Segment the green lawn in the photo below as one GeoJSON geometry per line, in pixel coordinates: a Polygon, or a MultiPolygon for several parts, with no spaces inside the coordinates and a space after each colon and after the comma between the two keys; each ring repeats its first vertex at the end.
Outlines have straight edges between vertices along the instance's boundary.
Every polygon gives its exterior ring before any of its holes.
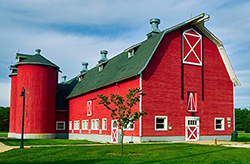
{"type": "MultiPolygon", "coordinates": [[[[86,140],[77,140],[61,139],[24,139],[24,146],[37,145],[63,145],[80,144],[96,144],[100,142],[94,142],[86,140]]],[[[0,139],[0,142],[4,143],[5,145],[14,146],[19,146],[21,142],[21,140],[19,139],[0,139]]]]}
{"type": "Polygon", "coordinates": [[[85,146],[53,147],[42,147],[26,149],[14,149],[0,154],[0,164],[39,163],[51,163],[55,164],[58,163],[62,164],[67,163],[72,163],[76,164],[81,163],[106,163],[108,164],[113,163],[117,164],[124,163],[170,163],[216,163],[220,164],[227,163],[249,163],[250,149],[240,148],[235,148],[219,146],[198,145],[194,144],[180,143],[168,143],[164,144],[125,144],[124,147],[125,153],[130,152],[131,154],[123,156],[119,155],[110,154],[111,152],[116,153],[120,153],[120,145],[85,146]],[[133,154],[131,153],[141,153],[139,154],[133,154]]]}
{"type": "Polygon", "coordinates": [[[2,132],[1,130],[0,135],[0,137],[8,137],[8,132],[2,132]]]}
{"type": "Polygon", "coordinates": [[[238,142],[250,142],[250,133],[238,133],[237,143],[238,142]]]}

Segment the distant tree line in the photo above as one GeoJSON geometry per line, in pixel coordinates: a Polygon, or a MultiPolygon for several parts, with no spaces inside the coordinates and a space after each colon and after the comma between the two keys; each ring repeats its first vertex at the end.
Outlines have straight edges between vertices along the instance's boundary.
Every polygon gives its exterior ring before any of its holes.
{"type": "Polygon", "coordinates": [[[250,132],[250,110],[245,108],[243,109],[239,108],[235,108],[235,129],[238,131],[244,131],[248,133],[250,132]]]}
{"type": "Polygon", "coordinates": [[[0,107],[0,131],[9,131],[9,119],[10,111],[10,107],[0,107]]]}

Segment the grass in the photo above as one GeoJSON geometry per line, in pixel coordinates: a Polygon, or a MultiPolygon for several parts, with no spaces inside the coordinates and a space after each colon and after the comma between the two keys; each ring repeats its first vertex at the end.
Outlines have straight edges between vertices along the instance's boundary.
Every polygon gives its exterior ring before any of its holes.
{"type": "MultiPolygon", "coordinates": [[[[66,145],[83,144],[99,144],[99,142],[94,142],[86,140],[77,140],[61,139],[24,139],[24,146],[37,145],[66,145]]],[[[21,142],[21,140],[19,139],[0,139],[0,142],[4,143],[5,145],[14,146],[19,146],[21,142]]]]}
{"type": "Polygon", "coordinates": [[[250,142],[250,133],[238,133],[237,142],[250,142]]]}
{"type": "Polygon", "coordinates": [[[0,135],[0,137],[8,137],[8,132],[2,132],[1,130],[0,135]]]}
{"type": "Polygon", "coordinates": [[[183,143],[168,143],[164,144],[124,144],[125,155],[114,155],[120,153],[120,145],[112,145],[90,146],[85,146],[53,147],[39,147],[27,149],[14,149],[0,154],[0,164],[9,164],[16,163],[14,164],[27,163],[51,163],[55,164],[58,163],[63,164],[68,163],[72,163],[76,164],[81,163],[108,163],[106,164],[115,163],[162,163],[217,163],[221,164],[226,163],[249,163],[250,149],[240,148],[235,148],[219,146],[200,145],[183,143]]]}

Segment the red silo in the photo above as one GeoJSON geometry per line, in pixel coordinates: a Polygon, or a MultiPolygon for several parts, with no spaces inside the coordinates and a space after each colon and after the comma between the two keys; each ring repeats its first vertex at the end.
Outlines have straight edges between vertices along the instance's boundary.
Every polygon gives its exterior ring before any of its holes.
{"type": "MultiPolygon", "coordinates": [[[[18,69],[18,78],[17,93],[19,96],[22,91],[23,87],[25,90],[25,102],[24,125],[24,138],[56,138],[55,129],[55,111],[56,95],[58,76],[59,67],[54,64],[45,58],[40,54],[41,49],[38,49],[36,54],[31,56],[28,58],[19,62],[15,65],[18,69]]],[[[23,97],[18,96],[17,100],[18,99],[16,115],[16,133],[15,137],[18,138],[21,136],[22,124],[23,97]]]]}
{"type": "Polygon", "coordinates": [[[9,126],[9,130],[8,137],[15,137],[15,131],[16,121],[15,123],[16,117],[17,100],[17,68],[14,66],[10,66],[10,70],[12,70],[12,72],[9,76],[11,79],[11,91],[10,108],[10,113],[9,126]]]}

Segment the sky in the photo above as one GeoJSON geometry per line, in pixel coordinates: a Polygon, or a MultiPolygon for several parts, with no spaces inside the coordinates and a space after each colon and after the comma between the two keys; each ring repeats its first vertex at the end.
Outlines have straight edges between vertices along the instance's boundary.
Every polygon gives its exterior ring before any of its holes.
{"type": "Polygon", "coordinates": [[[246,0],[208,0],[136,0],[90,0],[15,0],[2,0],[0,3],[0,100],[0,106],[10,106],[10,85],[11,81],[8,76],[10,73],[8,66],[16,63],[15,55],[17,52],[30,54],[34,54],[36,49],[40,48],[42,55],[59,66],[62,71],[59,75],[59,82],[62,81],[61,76],[66,75],[68,80],[79,74],[82,68],[81,62],[89,62],[89,69],[95,66],[100,58],[100,50],[109,50],[108,58],[111,58],[123,51],[127,48],[146,39],[146,34],[150,31],[150,26],[149,22],[150,18],[160,18],[161,22],[159,28],[163,30],[203,13],[210,14],[210,19],[204,25],[223,42],[226,51],[236,75],[242,85],[234,88],[235,97],[235,108],[246,108],[250,109],[250,14],[250,2],[246,0]]]}

